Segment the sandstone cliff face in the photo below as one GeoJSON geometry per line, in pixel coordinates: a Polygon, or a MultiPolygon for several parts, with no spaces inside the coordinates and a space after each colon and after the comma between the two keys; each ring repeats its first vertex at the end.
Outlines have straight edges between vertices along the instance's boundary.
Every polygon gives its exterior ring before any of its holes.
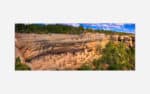
{"type": "Polygon", "coordinates": [[[133,35],[113,35],[111,36],[111,40],[112,40],[116,42],[124,42],[128,45],[127,46],[135,47],[135,36],[133,35]]]}
{"type": "Polygon", "coordinates": [[[16,51],[16,56],[19,56],[20,56],[25,63],[29,64],[32,69],[35,70],[65,70],[70,69],[72,70],[80,68],[81,65],[85,63],[89,63],[96,59],[100,58],[102,56],[101,53],[96,49],[101,49],[105,48],[106,44],[111,40],[117,41],[122,41],[127,42],[128,45],[133,46],[133,40],[131,37],[125,36],[113,35],[113,36],[102,34],[96,33],[94,34],[88,33],[81,36],[82,35],[77,35],[57,34],[26,34],[16,33],[16,37],[15,35],[17,41],[15,41],[16,51]]]}

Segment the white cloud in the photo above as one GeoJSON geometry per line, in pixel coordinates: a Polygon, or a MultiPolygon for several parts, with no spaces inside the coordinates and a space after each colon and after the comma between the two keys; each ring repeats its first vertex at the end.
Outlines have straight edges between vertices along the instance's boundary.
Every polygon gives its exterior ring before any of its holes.
{"type": "Polygon", "coordinates": [[[68,23],[65,25],[70,25],[76,27],[80,26],[80,24],[78,23],[68,23]]]}

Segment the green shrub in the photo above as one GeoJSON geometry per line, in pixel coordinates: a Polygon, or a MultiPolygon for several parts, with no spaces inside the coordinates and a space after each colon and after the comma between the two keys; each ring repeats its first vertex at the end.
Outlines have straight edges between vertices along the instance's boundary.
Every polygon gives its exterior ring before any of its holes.
{"type": "Polygon", "coordinates": [[[30,67],[25,64],[22,64],[20,58],[18,56],[16,59],[15,66],[15,70],[31,70],[30,67]]]}
{"type": "Polygon", "coordinates": [[[125,43],[121,42],[120,43],[116,45],[112,42],[110,42],[106,47],[103,52],[103,55],[99,62],[100,63],[104,64],[105,63],[109,65],[108,69],[111,70],[133,70],[135,66],[134,67],[135,63],[135,51],[134,49],[136,48],[130,47],[126,47],[125,43]]]}
{"type": "Polygon", "coordinates": [[[83,64],[78,70],[92,70],[92,65],[85,63],[87,64],[83,64]]]}
{"type": "Polygon", "coordinates": [[[95,60],[91,63],[92,65],[87,64],[85,65],[84,63],[83,67],[82,65],[80,69],[83,70],[90,70],[88,69],[92,70],[90,69],[95,70],[134,70],[135,68],[135,48],[133,47],[127,47],[125,43],[121,42],[117,44],[115,44],[112,42],[111,42],[107,44],[105,48],[106,49],[103,49],[102,53],[102,57],[96,60],[95,60]],[[94,67],[91,67],[92,66],[94,67]]]}

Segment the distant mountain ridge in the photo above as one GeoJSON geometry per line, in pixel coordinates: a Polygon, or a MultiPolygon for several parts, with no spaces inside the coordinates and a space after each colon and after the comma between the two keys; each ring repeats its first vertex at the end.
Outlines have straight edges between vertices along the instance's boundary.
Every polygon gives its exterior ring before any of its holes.
{"type": "Polygon", "coordinates": [[[17,23],[16,26],[16,31],[20,32],[24,32],[27,31],[26,33],[30,31],[32,32],[35,31],[35,32],[39,31],[43,31],[43,32],[39,32],[42,33],[45,31],[43,30],[46,30],[45,33],[52,32],[57,33],[55,32],[60,33],[64,33],[66,31],[69,33],[73,32],[75,33],[82,31],[79,29],[83,29],[83,28],[86,29],[100,30],[109,31],[116,32],[131,33],[135,34],[135,24],[133,23],[46,23],[48,24],[41,23],[37,23],[27,24],[17,23]],[[81,26],[82,28],[80,28],[81,26]]]}

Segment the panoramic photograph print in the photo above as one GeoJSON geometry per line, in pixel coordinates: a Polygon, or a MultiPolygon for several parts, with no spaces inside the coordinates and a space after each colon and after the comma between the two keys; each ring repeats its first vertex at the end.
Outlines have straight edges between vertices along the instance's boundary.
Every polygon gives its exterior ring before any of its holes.
{"type": "Polygon", "coordinates": [[[15,23],[15,59],[14,57],[15,65],[15,71],[23,71],[25,70],[30,71],[39,70],[39,71],[43,70],[66,71],[70,70],[81,71],[108,71],[118,70],[125,71],[135,70],[135,30],[136,26],[135,23],[15,23]]]}

